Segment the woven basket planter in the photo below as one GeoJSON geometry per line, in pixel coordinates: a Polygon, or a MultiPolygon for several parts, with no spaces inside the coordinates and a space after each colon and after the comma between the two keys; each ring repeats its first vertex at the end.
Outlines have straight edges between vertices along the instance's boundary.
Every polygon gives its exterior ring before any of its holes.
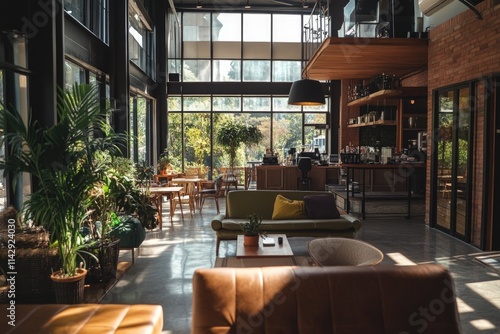
{"type": "Polygon", "coordinates": [[[87,251],[95,255],[98,259],[98,261],[93,257],[87,254],[82,254],[86,263],[86,268],[88,272],[84,282],[90,284],[98,282],[105,282],[116,277],[119,252],[119,247],[120,239],[112,239],[110,240],[101,240],[98,244],[88,248],[87,251]]]}
{"type": "MultiPolygon", "coordinates": [[[[57,249],[49,248],[49,234],[43,230],[37,229],[29,230],[16,230],[16,273],[16,303],[33,303],[42,304],[55,302],[55,298],[53,286],[50,276],[53,271],[59,270],[60,266],[60,260],[57,249]]],[[[8,252],[6,246],[0,249],[0,266],[4,272],[8,272],[8,252]]],[[[5,303],[6,294],[0,294],[0,303],[5,303]]],[[[6,240],[3,233],[0,233],[2,241],[6,240]]]]}
{"type": "Polygon", "coordinates": [[[87,269],[77,269],[77,275],[70,277],[64,278],[58,277],[59,271],[52,274],[50,278],[53,282],[56,299],[56,303],[61,304],[79,304],[84,302],[85,277],[87,273],[87,269]]]}

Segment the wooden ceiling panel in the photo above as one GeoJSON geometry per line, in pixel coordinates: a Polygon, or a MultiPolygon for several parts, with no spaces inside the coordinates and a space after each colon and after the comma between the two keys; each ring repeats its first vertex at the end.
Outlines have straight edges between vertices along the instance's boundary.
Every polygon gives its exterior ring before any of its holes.
{"type": "Polygon", "coordinates": [[[384,73],[400,77],[415,71],[427,68],[428,57],[427,53],[428,45],[427,39],[401,38],[327,38],[313,56],[304,70],[305,77],[318,80],[365,79],[384,73]]]}

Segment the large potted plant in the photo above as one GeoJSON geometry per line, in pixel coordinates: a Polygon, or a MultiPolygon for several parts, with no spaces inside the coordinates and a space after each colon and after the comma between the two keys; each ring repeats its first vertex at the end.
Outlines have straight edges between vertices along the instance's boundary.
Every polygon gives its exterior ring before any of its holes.
{"type": "Polygon", "coordinates": [[[78,303],[83,301],[83,282],[86,272],[81,254],[87,246],[79,230],[89,214],[90,191],[102,174],[101,166],[95,158],[99,152],[118,149],[115,144],[116,137],[105,122],[106,116],[100,106],[97,86],[75,84],[70,91],[59,90],[57,108],[58,123],[49,127],[44,127],[30,116],[26,125],[19,113],[0,108],[0,128],[4,129],[2,142],[6,142],[10,153],[0,164],[6,175],[10,173],[17,177],[24,173],[30,173],[34,180],[34,190],[24,205],[24,216],[35,224],[44,226],[50,233],[52,245],[57,246],[61,267],[55,269],[51,277],[55,283],[56,291],[56,301],[60,303],[78,303]],[[73,282],[68,289],[65,281],[73,282]]]}
{"type": "Polygon", "coordinates": [[[246,125],[240,122],[232,120],[233,121],[227,121],[222,124],[216,135],[216,141],[221,145],[227,148],[230,159],[230,167],[233,171],[236,157],[236,153],[241,144],[244,143],[248,145],[258,144],[263,138],[262,132],[254,125],[246,125]]]}

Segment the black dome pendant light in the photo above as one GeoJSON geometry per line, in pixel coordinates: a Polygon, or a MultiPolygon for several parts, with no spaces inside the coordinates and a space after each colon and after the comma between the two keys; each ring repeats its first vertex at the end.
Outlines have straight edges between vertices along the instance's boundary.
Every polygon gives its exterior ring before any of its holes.
{"type": "Polygon", "coordinates": [[[324,105],[325,103],[325,96],[320,82],[316,80],[312,80],[306,78],[293,82],[290,91],[289,95],[288,104],[293,105],[313,106],[324,105]]]}

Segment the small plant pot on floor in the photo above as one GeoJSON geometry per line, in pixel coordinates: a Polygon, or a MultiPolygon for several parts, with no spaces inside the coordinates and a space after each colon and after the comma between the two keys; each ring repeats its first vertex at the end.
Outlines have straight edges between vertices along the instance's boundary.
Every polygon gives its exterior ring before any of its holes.
{"type": "Polygon", "coordinates": [[[78,269],[76,276],[66,277],[61,277],[59,271],[53,273],[51,276],[52,281],[53,281],[56,298],[56,303],[61,304],[76,304],[83,303],[84,299],[85,277],[87,273],[87,269],[78,269]]]}

